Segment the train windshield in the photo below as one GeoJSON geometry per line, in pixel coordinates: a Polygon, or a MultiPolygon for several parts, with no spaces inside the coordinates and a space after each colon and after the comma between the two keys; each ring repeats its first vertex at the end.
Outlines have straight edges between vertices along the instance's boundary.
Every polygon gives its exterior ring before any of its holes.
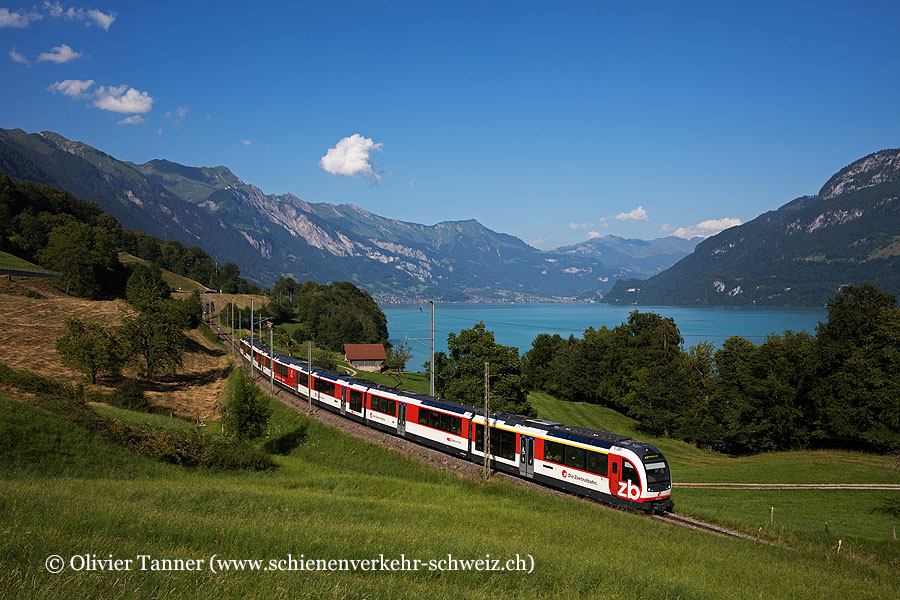
{"type": "Polygon", "coordinates": [[[663,461],[656,461],[645,463],[645,468],[647,476],[648,487],[648,491],[663,491],[669,488],[671,483],[669,470],[667,464],[663,461]]]}

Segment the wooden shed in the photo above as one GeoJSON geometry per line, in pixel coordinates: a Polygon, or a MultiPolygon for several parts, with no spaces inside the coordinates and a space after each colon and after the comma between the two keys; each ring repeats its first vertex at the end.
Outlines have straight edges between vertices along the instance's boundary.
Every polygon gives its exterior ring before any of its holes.
{"type": "Polygon", "coordinates": [[[376,372],[380,371],[383,361],[387,359],[385,350],[383,344],[344,344],[345,359],[349,362],[352,367],[367,371],[376,372]]]}

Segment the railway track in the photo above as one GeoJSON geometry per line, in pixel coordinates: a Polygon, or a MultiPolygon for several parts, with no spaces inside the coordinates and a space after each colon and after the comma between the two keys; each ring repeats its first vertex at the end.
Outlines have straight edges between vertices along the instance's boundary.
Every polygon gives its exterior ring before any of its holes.
{"type": "Polygon", "coordinates": [[[741,532],[729,529],[722,526],[669,512],[667,513],[652,515],[653,519],[659,520],[673,525],[720,535],[726,537],[733,537],[772,545],[773,542],[741,532]]]}

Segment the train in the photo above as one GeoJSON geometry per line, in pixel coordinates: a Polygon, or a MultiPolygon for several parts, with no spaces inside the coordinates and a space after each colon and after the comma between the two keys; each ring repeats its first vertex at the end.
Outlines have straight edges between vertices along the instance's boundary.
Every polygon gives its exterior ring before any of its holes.
{"type": "MultiPolygon", "coordinates": [[[[491,470],[506,473],[623,508],[653,513],[666,513],[673,509],[670,468],[663,454],[653,445],[623,435],[517,415],[490,411],[487,421],[489,432],[488,460],[491,470]]],[[[239,352],[257,370],[283,388],[319,407],[368,426],[479,464],[484,464],[485,413],[482,408],[408,391],[401,391],[345,374],[316,367],[276,351],[248,336],[240,339],[239,352]]]]}

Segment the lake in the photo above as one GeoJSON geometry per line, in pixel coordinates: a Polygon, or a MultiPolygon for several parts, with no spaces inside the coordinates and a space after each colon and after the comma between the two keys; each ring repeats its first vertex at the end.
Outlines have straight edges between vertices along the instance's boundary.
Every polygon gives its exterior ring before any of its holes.
{"type": "MultiPolygon", "coordinates": [[[[435,351],[447,351],[447,334],[469,328],[483,320],[487,329],[492,330],[498,343],[518,348],[520,354],[530,349],[532,340],[540,333],[581,336],[588,327],[614,327],[626,321],[630,312],[638,307],[587,303],[502,304],[493,303],[473,304],[435,304],[435,351]]],[[[640,306],[640,312],[652,312],[674,319],[685,341],[685,348],[706,340],[719,347],[728,337],[739,335],[757,344],[764,342],[767,335],[774,332],[780,334],[786,329],[814,334],[818,322],[826,320],[826,308],[792,308],[640,306]]],[[[405,338],[429,338],[430,305],[424,304],[385,304],[380,306],[388,318],[389,340],[395,344],[402,343],[405,338]]],[[[428,339],[420,343],[409,341],[414,357],[407,366],[413,370],[420,370],[424,361],[429,360],[428,339]]]]}

